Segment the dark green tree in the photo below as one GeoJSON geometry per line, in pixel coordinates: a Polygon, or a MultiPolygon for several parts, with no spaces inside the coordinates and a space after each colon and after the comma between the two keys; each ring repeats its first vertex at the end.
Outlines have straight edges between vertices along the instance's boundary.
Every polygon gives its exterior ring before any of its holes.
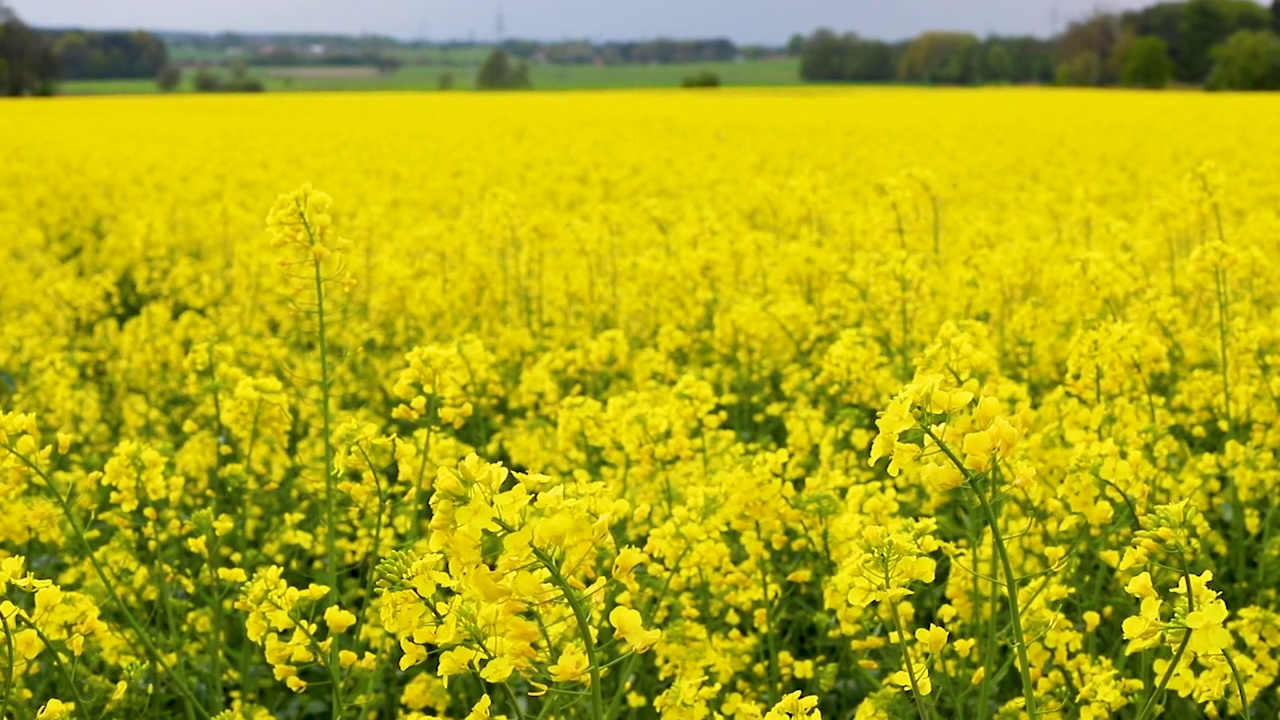
{"type": "Polygon", "coordinates": [[[157,83],[160,89],[164,92],[172,92],[180,85],[182,77],[182,72],[179,66],[172,63],[168,63],[160,69],[157,75],[157,83]]]}
{"type": "Polygon", "coordinates": [[[812,81],[886,82],[894,79],[896,72],[896,56],[894,47],[884,42],[859,38],[855,33],[847,33],[839,36],[832,30],[824,28],[813,33],[804,43],[801,55],[801,79],[812,81]]]}
{"type": "Polygon", "coordinates": [[[682,82],[682,87],[687,88],[708,88],[719,87],[721,83],[720,77],[714,72],[708,70],[704,70],[697,73],[685,77],[682,82]]]}
{"type": "Polygon", "coordinates": [[[1167,45],[1163,39],[1153,36],[1136,37],[1125,44],[1121,57],[1121,81],[1123,85],[1151,88],[1163,88],[1172,80],[1174,69],[1173,62],[1169,57],[1167,45]]]}
{"type": "Polygon", "coordinates": [[[1097,85],[1101,76],[1102,63],[1097,54],[1089,50],[1082,50],[1070,59],[1058,65],[1055,74],[1055,80],[1059,85],[1078,86],[1088,86],[1097,85]]]}
{"type": "Polygon", "coordinates": [[[478,73],[476,81],[476,88],[483,90],[522,89],[531,87],[527,62],[512,63],[508,57],[507,53],[501,49],[495,49],[490,54],[478,73]]]}
{"type": "Polygon", "coordinates": [[[805,80],[834,80],[843,79],[843,67],[846,50],[841,38],[831,29],[821,28],[813,33],[803,44],[800,67],[801,78],[805,80]]]}
{"type": "Polygon", "coordinates": [[[1055,61],[1055,47],[1053,41],[1032,36],[999,37],[999,43],[1008,51],[1011,62],[1011,81],[1017,83],[1050,83],[1054,81],[1055,61]]]}
{"type": "Polygon", "coordinates": [[[37,32],[28,26],[8,7],[0,3],[0,94],[12,96],[33,95],[52,95],[55,90],[55,83],[59,76],[58,62],[50,44],[37,32]]]}
{"type": "Polygon", "coordinates": [[[1012,63],[1009,53],[1001,42],[992,41],[988,43],[984,53],[982,68],[981,79],[985,82],[1004,83],[1012,81],[1012,63]]]}
{"type": "Polygon", "coordinates": [[[1266,30],[1253,31],[1243,30],[1234,34],[1222,45],[1214,50],[1215,64],[1207,82],[1208,90],[1280,90],[1280,38],[1266,30]]]}
{"type": "Polygon", "coordinates": [[[1140,9],[1124,13],[1121,18],[1121,25],[1124,30],[1139,36],[1154,35],[1164,40],[1169,48],[1171,56],[1176,60],[1182,16],[1185,6],[1184,2],[1166,2],[1152,4],[1140,9]]]}
{"type": "Polygon", "coordinates": [[[221,79],[206,66],[202,66],[197,69],[193,79],[193,87],[196,92],[216,92],[220,90],[222,86],[221,79]]]}
{"type": "Polygon", "coordinates": [[[1184,6],[1180,21],[1176,73],[1178,79],[1187,82],[1204,82],[1215,63],[1212,53],[1213,48],[1240,30],[1263,30],[1271,25],[1271,14],[1264,8],[1248,0],[1190,0],[1184,6]]]}
{"type": "Polygon", "coordinates": [[[849,33],[843,72],[846,79],[865,82],[886,82],[895,78],[898,51],[891,44],[880,41],[859,39],[849,33]]]}
{"type": "Polygon", "coordinates": [[[1190,0],[1185,6],[1180,26],[1180,45],[1183,51],[1178,72],[1179,79],[1191,82],[1203,82],[1212,67],[1211,48],[1230,35],[1230,27],[1221,3],[1210,0],[1190,0]]]}
{"type": "Polygon", "coordinates": [[[926,32],[911,41],[899,64],[899,79],[907,81],[952,84],[972,84],[978,80],[980,61],[980,47],[976,37],[967,33],[943,32],[926,32]]]}
{"type": "Polygon", "coordinates": [[[1272,16],[1272,28],[1273,32],[1280,33],[1280,0],[1273,0],[1270,7],[1270,11],[1272,16]]]}
{"type": "Polygon", "coordinates": [[[803,52],[805,40],[803,35],[796,33],[791,36],[786,47],[787,56],[799,56],[803,52]]]}
{"type": "Polygon", "coordinates": [[[1122,37],[1120,17],[1111,13],[1096,11],[1087,17],[1071,23],[1056,40],[1059,61],[1057,76],[1059,84],[1084,85],[1113,84],[1118,80],[1118,74],[1111,60],[1122,37]],[[1070,82],[1062,83],[1064,66],[1069,69],[1070,82]]]}

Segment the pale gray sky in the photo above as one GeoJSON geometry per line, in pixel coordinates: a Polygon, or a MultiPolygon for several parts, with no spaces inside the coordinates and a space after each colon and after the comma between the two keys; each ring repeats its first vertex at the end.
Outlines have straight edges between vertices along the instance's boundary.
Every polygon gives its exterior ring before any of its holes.
{"type": "Polygon", "coordinates": [[[507,36],[539,39],[588,38],[599,40],[727,36],[741,43],[758,42],[781,44],[791,34],[826,26],[884,39],[901,39],[929,29],[969,30],[978,33],[1018,33],[1049,34],[1054,16],[1059,27],[1099,6],[1110,9],[1141,7],[1151,0],[861,0],[5,0],[29,25],[207,31],[377,33],[408,39],[493,39],[497,14],[501,6],[507,36]]]}

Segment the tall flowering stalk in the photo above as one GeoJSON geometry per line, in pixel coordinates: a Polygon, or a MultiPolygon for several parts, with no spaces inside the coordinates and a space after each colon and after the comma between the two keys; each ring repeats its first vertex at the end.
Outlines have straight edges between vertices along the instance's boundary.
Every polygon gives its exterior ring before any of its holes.
{"type": "MultiPolygon", "coordinates": [[[[325,575],[331,602],[339,602],[336,506],[336,482],[332,441],[332,419],[331,396],[332,370],[329,360],[329,343],[326,310],[327,289],[332,282],[347,290],[356,282],[347,271],[341,251],[348,243],[332,233],[332,218],[328,213],[331,197],[306,183],[296,191],[280,195],[268,215],[266,222],[275,246],[286,249],[292,256],[281,259],[280,266],[288,276],[303,282],[295,290],[301,292],[308,288],[314,293],[314,303],[310,308],[298,303],[298,309],[312,312],[316,320],[321,376],[320,380],[325,489],[325,527],[326,549],[325,575]]],[[[338,646],[334,644],[329,647],[329,671],[332,682],[335,718],[340,716],[342,706],[338,667],[338,646]]]]}
{"type": "Polygon", "coordinates": [[[1037,706],[1019,595],[1020,578],[1016,573],[1000,526],[998,494],[1007,488],[1027,486],[1034,477],[1034,469],[1013,457],[1013,450],[1021,435],[1017,419],[1006,412],[999,398],[985,392],[979,377],[983,369],[974,359],[983,356],[976,350],[981,344],[964,328],[950,323],[940,332],[940,340],[928,349],[912,381],[900,391],[875,421],[879,431],[871,449],[870,461],[873,465],[885,456],[891,459],[887,470],[893,477],[907,471],[925,482],[931,489],[942,492],[967,487],[979,504],[983,519],[991,532],[994,554],[998,559],[1008,605],[1013,648],[1016,654],[1026,711],[1034,719],[1037,706]]]}

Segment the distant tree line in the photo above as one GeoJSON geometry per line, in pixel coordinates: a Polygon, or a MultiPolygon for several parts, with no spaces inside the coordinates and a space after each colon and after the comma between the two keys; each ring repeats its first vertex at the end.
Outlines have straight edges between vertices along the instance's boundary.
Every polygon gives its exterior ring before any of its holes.
{"type": "Polygon", "coordinates": [[[369,35],[356,37],[314,34],[257,34],[221,33],[214,35],[168,32],[158,34],[165,43],[189,54],[193,49],[200,55],[229,55],[239,62],[255,67],[342,66],[349,67],[372,66],[381,74],[391,74],[399,70],[404,61],[394,53],[407,47],[393,38],[369,35]]]}
{"type": "MultiPolygon", "coordinates": [[[[404,42],[388,36],[366,34],[357,36],[313,33],[252,33],[224,32],[214,34],[164,31],[156,33],[171,47],[180,47],[211,53],[222,53],[233,49],[239,52],[247,59],[254,56],[274,53],[322,56],[350,56],[382,54],[401,50],[419,44],[415,42],[404,42]]],[[[471,43],[458,43],[465,46],[471,43]]]]}
{"type": "Polygon", "coordinates": [[[907,41],[891,43],[821,29],[806,37],[794,36],[788,46],[789,53],[800,56],[802,78],[813,81],[904,82],[968,85],[987,83],[1055,83],[1067,85],[1122,85],[1159,88],[1171,82],[1204,85],[1211,89],[1280,89],[1280,0],[1272,0],[1269,9],[1248,0],[1189,0],[1185,2],[1164,2],[1124,13],[1098,12],[1073,22],[1054,38],[992,36],[985,38],[958,32],[927,32],[907,41]]]}
{"type": "Polygon", "coordinates": [[[946,32],[927,32],[909,41],[893,43],[863,38],[851,33],[840,35],[829,29],[821,29],[806,38],[796,36],[790,44],[791,51],[800,56],[801,77],[814,81],[890,82],[902,81],[947,84],[972,84],[996,82],[1034,83],[1051,81],[1053,77],[1053,41],[1030,36],[978,38],[970,33],[946,32]]]}
{"type": "Polygon", "coordinates": [[[168,52],[165,44],[158,36],[145,32],[105,32],[74,30],[39,30],[29,27],[7,6],[0,4],[0,91],[7,95],[52,94],[59,79],[101,79],[156,78],[168,64],[168,52]]]}
{"type": "MultiPolygon", "coordinates": [[[[723,38],[686,40],[658,39],[645,41],[593,43],[586,40],[549,43],[529,40],[507,40],[500,47],[512,56],[555,64],[657,64],[732,61],[744,53],[733,41],[723,38]]],[[[752,49],[752,54],[759,54],[759,49],[752,49]]]]}
{"type": "Polygon", "coordinates": [[[169,60],[165,43],[155,35],[144,31],[124,32],[107,32],[76,30],[62,31],[42,31],[60,65],[61,77],[65,79],[105,79],[154,78],[169,60]]]}
{"type": "Polygon", "coordinates": [[[380,74],[392,74],[402,66],[402,61],[394,56],[375,51],[347,52],[313,52],[287,46],[265,49],[243,58],[246,63],[253,66],[285,66],[289,67],[322,65],[327,66],[374,66],[380,74]]]}

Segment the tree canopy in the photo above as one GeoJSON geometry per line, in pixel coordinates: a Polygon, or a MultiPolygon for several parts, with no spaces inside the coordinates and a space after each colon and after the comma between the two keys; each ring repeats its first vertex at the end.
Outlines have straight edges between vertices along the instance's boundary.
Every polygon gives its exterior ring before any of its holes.
{"type": "Polygon", "coordinates": [[[527,62],[521,61],[517,63],[512,62],[505,51],[501,49],[497,49],[491,52],[477,75],[476,84],[477,89],[488,90],[522,89],[531,87],[527,62]]]}
{"type": "Polygon", "coordinates": [[[971,84],[997,82],[1162,87],[1174,81],[1185,84],[1208,84],[1212,74],[1220,86],[1224,78],[1241,76],[1236,67],[1252,58],[1263,64],[1249,70],[1265,77],[1271,71],[1263,58],[1264,39],[1280,32],[1280,0],[1271,0],[1269,8],[1250,0],[1168,0],[1123,13],[1096,10],[1071,22],[1053,38],[987,36],[983,39],[967,33],[927,32],[907,41],[888,43],[823,28],[806,37],[794,37],[787,48],[800,56],[802,78],[819,81],[872,82],[901,81],[946,84],[971,84]],[[1229,40],[1242,32],[1263,34],[1242,37],[1227,51],[1229,40]],[[1218,72],[1215,68],[1224,61],[1231,65],[1218,72]]]}
{"type": "Polygon", "coordinates": [[[29,27],[7,6],[0,4],[0,93],[11,96],[52,94],[59,75],[58,61],[50,45],[41,34],[29,27]]]}

